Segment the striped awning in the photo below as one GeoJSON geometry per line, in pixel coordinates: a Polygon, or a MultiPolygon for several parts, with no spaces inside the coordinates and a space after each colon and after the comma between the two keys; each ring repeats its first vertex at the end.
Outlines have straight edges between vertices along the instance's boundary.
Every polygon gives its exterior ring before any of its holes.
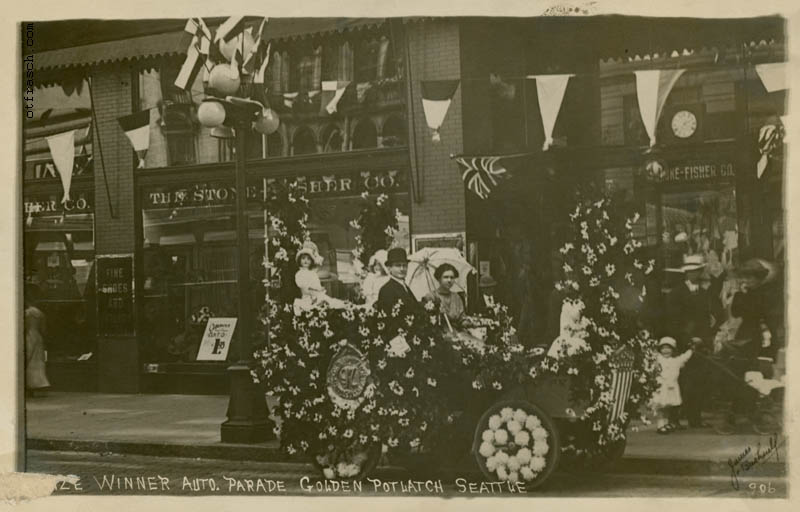
{"type": "MultiPolygon", "coordinates": [[[[163,33],[146,35],[39,52],[34,55],[34,65],[37,70],[53,70],[96,65],[106,63],[127,61],[145,58],[185,54],[192,36],[182,30],[163,33]]],[[[340,33],[377,27],[385,23],[385,18],[271,18],[266,29],[266,37],[271,40],[291,40],[333,33],[340,33]]],[[[109,25],[116,22],[109,20],[109,25]]]]}

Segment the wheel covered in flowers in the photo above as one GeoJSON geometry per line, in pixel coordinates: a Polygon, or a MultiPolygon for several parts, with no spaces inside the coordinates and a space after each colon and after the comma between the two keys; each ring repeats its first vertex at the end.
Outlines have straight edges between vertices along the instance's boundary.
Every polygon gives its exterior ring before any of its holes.
{"type": "Polygon", "coordinates": [[[496,481],[523,482],[528,490],[544,484],[558,464],[561,447],[558,431],[552,418],[538,406],[526,401],[514,400],[500,402],[487,409],[476,426],[473,444],[473,452],[478,465],[483,473],[488,479],[496,481]]]}
{"type": "Polygon", "coordinates": [[[343,448],[329,445],[327,451],[312,456],[311,460],[312,464],[325,479],[343,478],[355,480],[362,480],[373,472],[379,463],[382,452],[381,445],[376,443],[364,446],[355,441],[352,445],[343,448]]]}

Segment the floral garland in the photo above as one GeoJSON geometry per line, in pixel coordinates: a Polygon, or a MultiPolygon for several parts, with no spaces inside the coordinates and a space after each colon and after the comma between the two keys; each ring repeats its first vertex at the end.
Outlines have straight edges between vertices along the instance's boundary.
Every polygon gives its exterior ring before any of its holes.
{"type": "Polygon", "coordinates": [[[350,221],[350,226],[359,231],[355,238],[356,246],[352,253],[355,258],[356,273],[362,274],[371,256],[378,250],[391,248],[394,238],[399,228],[400,211],[392,206],[392,202],[389,196],[385,194],[380,194],[372,200],[367,192],[362,192],[362,204],[358,219],[350,221]]]}
{"type": "Polygon", "coordinates": [[[641,243],[633,236],[633,226],[640,218],[637,213],[627,217],[622,216],[612,199],[605,197],[596,200],[579,200],[570,216],[571,226],[569,239],[561,248],[564,278],[555,285],[565,298],[562,323],[565,315],[572,318],[552,349],[538,364],[531,367],[531,376],[535,377],[538,371],[570,376],[572,381],[572,400],[587,405],[579,417],[587,426],[588,435],[577,441],[576,450],[589,453],[603,450],[625,437],[625,429],[629,421],[650,398],[657,387],[656,341],[640,323],[637,308],[642,308],[645,298],[644,276],[653,272],[655,260],[640,261],[641,243]],[[616,419],[610,418],[613,404],[612,381],[617,365],[614,355],[626,349],[634,356],[632,388],[624,412],[616,419]]]}
{"type": "Polygon", "coordinates": [[[265,269],[264,286],[274,299],[276,295],[283,303],[292,300],[295,292],[293,279],[284,279],[284,276],[292,276],[295,270],[294,256],[308,237],[309,203],[297,181],[283,182],[277,180],[269,183],[267,202],[269,238],[263,264],[265,269]]]}
{"type": "Polygon", "coordinates": [[[457,356],[451,345],[442,339],[438,316],[430,307],[409,315],[398,306],[387,312],[350,304],[342,309],[331,309],[324,302],[295,316],[290,305],[281,306],[273,301],[270,305],[270,327],[272,339],[279,340],[256,354],[261,367],[256,376],[267,384],[267,394],[280,396],[279,414],[283,419],[282,427],[275,432],[280,435],[282,447],[290,454],[302,452],[318,457],[316,461],[326,467],[325,473],[341,477],[354,476],[354,460],[375,444],[385,444],[387,451],[411,452],[429,449],[429,434],[440,431],[450,415],[448,391],[439,383],[451,379],[457,356]],[[364,389],[362,401],[355,407],[344,407],[330,396],[326,376],[329,364],[338,351],[350,345],[366,358],[372,373],[370,382],[364,389]],[[405,349],[397,350],[396,343],[405,344],[405,349]]]}

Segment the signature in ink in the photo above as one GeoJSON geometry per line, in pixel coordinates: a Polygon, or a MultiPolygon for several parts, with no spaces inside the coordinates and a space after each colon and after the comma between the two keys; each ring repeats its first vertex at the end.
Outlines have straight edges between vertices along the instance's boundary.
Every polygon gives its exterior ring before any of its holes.
{"type": "Polygon", "coordinates": [[[728,459],[727,463],[731,473],[731,484],[734,490],[739,490],[740,486],[739,480],[739,476],[754,467],[765,461],[774,455],[777,462],[780,462],[780,457],[778,449],[785,444],[785,440],[779,438],[779,434],[771,434],[768,440],[766,447],[759,441],[755,448],[748,446],[736,456],[728,459]]]}

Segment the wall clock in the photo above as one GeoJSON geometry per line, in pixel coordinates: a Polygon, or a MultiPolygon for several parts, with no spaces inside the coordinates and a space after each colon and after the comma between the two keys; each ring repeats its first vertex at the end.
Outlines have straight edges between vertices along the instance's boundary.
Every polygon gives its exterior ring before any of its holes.
{"type": "Polygon", "coordinates": [[[671,128],[674,135],[680,139],[687,139],[693,136],[697,130],[698,124],[697,116],[692,112],[688,110],[678,110],[673,116],[671,122],[671,128]]]}

